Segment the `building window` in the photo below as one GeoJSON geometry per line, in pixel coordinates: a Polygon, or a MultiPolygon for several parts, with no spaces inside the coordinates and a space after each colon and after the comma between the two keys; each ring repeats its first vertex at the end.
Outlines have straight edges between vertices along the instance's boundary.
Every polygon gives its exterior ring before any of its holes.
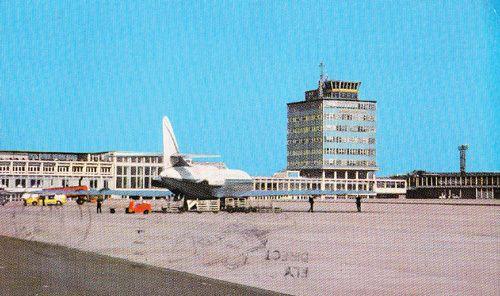
{"type": "Polygon", "coordinates": [[[17,187],[26,188],[26,179],[15,179],[15,186],[17,187]]]}
{"type": "Polygon", "coordinates": [[[93,189],[97,188],[97,180],[90,180],[89,183],[90,187],[93,189]]]}
{"type": "Polygon", "coordinates": [[[58,172],[67,172],[69,171],[69,167],[67,166],[59,166],[58,168],[58,172]]]}

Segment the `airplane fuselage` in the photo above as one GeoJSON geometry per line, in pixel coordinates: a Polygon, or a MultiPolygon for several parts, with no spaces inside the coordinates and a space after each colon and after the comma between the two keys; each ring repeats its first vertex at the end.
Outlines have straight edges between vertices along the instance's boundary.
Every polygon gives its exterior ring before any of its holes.
{"type": "Polygon", "coordinates": [[[232,192],[251,190],[253,187],[253,180],[246,172],[239,170],[226,169],[208,165],[196,165],[192,166],[183,166],[166,168],[155,181],[154,185],[158,187],[167,188],[176,195],[180,195],[191,198],[208,199],[230,196],[232,192]]]}

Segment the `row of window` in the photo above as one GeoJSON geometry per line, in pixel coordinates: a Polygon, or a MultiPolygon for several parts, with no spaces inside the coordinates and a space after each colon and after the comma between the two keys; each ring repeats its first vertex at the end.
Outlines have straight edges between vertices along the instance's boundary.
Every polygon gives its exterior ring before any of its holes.
{"type": "MultiPolygon", "coordinates": [[[[368,138],[346,137],[341,137],[325,136],[324,138],[324,142],[329,143],[345,143],[368,144],[375,144],[376,141],[375,138],[368,138]]],[[[313,137],[311,138],[305,138],[291,139],[287,140],[287,144],[301,144],[320,143],[322,138],[318,137],[313,137]]]]}
{"type": "Polygon", "coordinates": [[[336,113],[325,113],[323,118],[321,114],[316,114],[300,116],[290,116],[288,120],[290,124],[291,123],[300,122],[319,121],[323,119],[328,120],[340,120],[363,121],[371,121],[371,122],[375,121],[375,115],[361,114],[336,113]]]}
{"type": "Polygon", "coordinates": [[[287,165],[291,168],[316,168],[324,166],[329,166],[352,167],[375,167],[377,162],[370,160],[346,160],[326,159],[324,160],[309,160],[289,161],[287,165]]]}
{"type": "Polygon", "coordinates": [[[366,144],[375,144],[375,138],[367,138],[347,137],[342,137],[324,136],[324,141],[328,143],[347,143],[366,144]]]}
{"type": "Polygon", "coordinates": [[[358,98],[358,94],[357,93],[353,93],[337,92],[333,92],[331,93],[330,93],[329,97],[333,99],[336,99],[340,98],[345,99],[356,99],[358,98]]]}
{"type": "Polygon", "coordinates": [[[129,177],[131,178],[125,177],[117,177],[116,180],[116,189],[125,188],[139,189],[144,188],[151,188],[151,184],[152,178],[148,177],[129,177]],[[130,181],[130,184],[127,182],[130,181]]]}
{"type": "Polygon", "coordinates": [[[288,166],[291,168],[300,168],[317,167],[321,167],[322,165],[322,160],[301,160],[299,161],[288,161],[288,166]]]}
{"type": "MultiPolygon", "coordinates": [[[[276,191],[287,190],[321,190],[321,182],[312,182],[307,180],[303,180],[294,182],[286,182],[267,181],[264,180],[260,181],[255,181],[254,186],[255,190],[272,190],[276,191]]],[[[324,190],[373,190],[374,182],[366,181],[359,182],[345,181],[338,181],[336,182],[325,182],[324,186],[324,190]]]]}
{"type": "Polygon", "coordinates": [[[479,176],[449,177],[433,177],[422,177],[414,178],[410,179],[411,186],[416,186],[417,182],[419,186],[496,186],[500,185],[500,177],[492,176],[479,176]]]}
{"type": "Polygon", "coordinates": [[[331,131],[348,132],[346,131],[353,132],[375,132],[376,130],[375,126],[357,126],[337,125],[325,125],[325,130],[327,131],[331,131]]]}
{"type": "Polygon", "coordinates": [[[322,153],[322,149],[301,149],[299,150],[288,150],[287,153],[288,156],[302,156],[317,155],[321,155],[322,153]]]}
{"type": "Polygon", "coordinates": [[[133,166],[117,166],[117,175],[129,175],[129,171],[131,176],[132,175],[150,175],[155,176],[160,174],[162,170],[162,167],[153,167],[155,166],[150,167],[146,167],[138,166],[139,167],[133,166]]]}
{"type": "Polygon", "coordinates": [[[327,159],[323,161],[324,166],[325,165],[345,166],[351,166],[370,167],[374,167],[376,164],[376,162],[371,160],[343,160],[327,159]]]}
{"type": "Polygon", "coordinates": [[[320,132],[322,131],[322,127],[320,126],[305,126],[307,127],[289,128],[288,127],[288,131],[289,135],[291,133],[296,134],[314,132],[320,132]]]}
{"type": "Polygon", "coordinates": [[[161,156],[135,156],[123,157],[119,156],[118,158],[117,156],[117,162],[139,163],[162,163],[162,161],[163,161],[161,156]]]}
{"type": "Polygon", "coordinates": [[[324,104],[325,104],[325,108],[344,109],[363,110],[376,110],[376,106],[375,103],[358,102],[340,101],[325,101],[324,104]]]}
{"type": "MultiPolygon", "coordinates": [[[[42,179],[14,179],[14,186],[17,187],[27,188],[27,184],[29,188],[30,187],[37,187],[39,188],[45,186],[53,186],[54,184],[54,180],[47,180],[45,181],[50,183],[44,185],[42,179]]],[[[3,178],[5,179],[0,179],[0,185],[3,187],[9,187],[10,184],[9,179],[3,178]]],[[[93,180],[89,180],[89,184],[90,188],[98,188],[98,180],[96,179],[91,179],[93,180]]],[[[70,186],[70,182],[66,179],[62,179],[61,182],[61,186],[64,187],[70,186]]],[[[103,186],[108,189],[108,185],[109,185],[107,180],[103,180],[103,186]]]]}
{"type": "Polygon", "coordinates": [[[393,180],[389,181],[377,181],[377,188],[405,188],[405,181],[403,180],[393,180]]]}
{"type": "Polygon", "coordinates": [[[312,115],[294,116],[289,116],[288,121],[291,122],[305,122],[309,121],[320,120],[322,119],[322,115],[320,114],[312,114],[312,115]]]}
{"type": "MultiPolygon", "coordinates": [[[[27,171],[30,172],[41,172],[39,171],[48,172],[55,172],[55,166],[44,166],[42,167],[29,165],[27,171]]],[[[26,166],[15,165],[11,168],[15,172],[26,172],[26,166]]],[[[58,166],[57,169],[58,172],[70,172],[69,166],[58,166]]],[[[72,172],[83,172],[83,166],[72,166],[72,172]]],[[[89,167],[84,170],[88,173],[97,173],[97,167],[89,167]]],[[[101,167],[101,173],[111,173],[111,167],[101,167]]],[[[0,172],[9,172],[9,166],[4,166],[0,166],[0,172]]]]}
{"type": "Polygon", "coordinates": [[[315,137],[311,138],[305,138],[291,139],[287,140],[287,143],[290,144],[304,144],[317,143],[321,143],[321,137],[315,137]]]}
{"type": "MultiPolygon", "coordinates": [[[[329,143],[346,143],[367,144],[375,144],[375,138],[368,138],[346,137],[341,137],[325,136],[324,138],[324,142],[329,143]]],[[[305,138],[291,139],[287,140],[287,144],[302,144],[321,143],[321,138],[319,137],[313,137],[311,138],[305,138]]]]}
{"type": "Polygon", "coordinates": [[[360,114],[337,113],[326,113],[324,116],[325,120],[344,120],[365,121],[375,121],[375,117],[374,115],[360,114]]]}
{"type": "Polygon", "coordinates": [[[323,150],[324,154],[328,154],[349,155],[360,155],[375,156],[375,149],[363,149],[343,148],[324,148],[323,150]]]}
{"type": "Polygon", "coordinates": [[[375,156],[376,152],[375,149],[365,149],[343,148],[325,148],[321,149],[306,149],[292,150],[288,150],[287,155],[290,156],[300,156],[319,155],[323,154],[340,155],[356,155],[375,156]]]}

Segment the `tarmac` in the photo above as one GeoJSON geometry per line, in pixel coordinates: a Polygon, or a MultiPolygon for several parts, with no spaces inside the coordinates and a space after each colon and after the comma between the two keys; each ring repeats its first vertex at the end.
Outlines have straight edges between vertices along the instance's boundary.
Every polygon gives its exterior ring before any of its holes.
{"type": "Polygon", "coordinates": [[[44,243],[0,236],[0,295],[205,295],[284,295],[278,293],[176,271],[150,266],[129,261],[44,243]]]}
{"type": "MultiPolygon", "coordinates": [[[[282,213],[235,213],[125,214],[126,199],[104,202],[102,214],[96,214],[96,204],[76,205],[73,201],[62,207],[23,207],[21,203],[10,203],[0,208],[0,235],[53,244],[89,252],[129,260],[129,266],[145,265],[173,270],[252,287],[295,295],[500,295],[500,200],[479,201],[371,200],[362,203],[362,212],[357,214],[354,202],[315,203],[315,213],[306,213],[310,205],[306,202],[280,202],[274,204],[284,209],[282,213]],[[108,211],[111,207],[118,209],[114,215],[108,211]]],[[[133,272],[123,271],[127,276],[102,292],[107,293],[128,284],[121,292],[142,290],[129,287],[147,278],[133,272]]],[[[50,275],[66,263],[56,258],[53,265],[46,255],[42,274],[50,275]]],[[[25,264],[17,274],[41,274],[25,264]]],[[[121,272],[122,267],[104,268],[104,274],[121,272]]],[[[14,260],[21,255],[14,252],[5,256],[14,260]]],[[[68,291],[86,291],[68,284],[68,291]]],[[[152,279],[153,283],[145,288],[158,286],[161,281],[152,279]]],[[[72,277],[55,276],[69,283],[72,277]]],[[[84,265],[83,270],[92,270],[92,266],[84,265]]],[[[156,201],[154,207],[161,207],[161,201],[156,201]]],[[[185,294],[184,290],[176,290],[175,294],[185,294]]]]}

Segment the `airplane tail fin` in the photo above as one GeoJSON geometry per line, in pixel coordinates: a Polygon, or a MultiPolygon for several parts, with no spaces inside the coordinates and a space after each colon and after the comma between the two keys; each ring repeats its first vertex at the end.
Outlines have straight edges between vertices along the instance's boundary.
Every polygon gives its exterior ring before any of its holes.
{"type": "Polygon", "coordinates": [[[171,156],[179,155],[179,151],[178,146],[172,126],[168,118],[165,116],[162,121],[163,141],[163,148],[164,168],[172,167],[175,163],[171,156]]]}

